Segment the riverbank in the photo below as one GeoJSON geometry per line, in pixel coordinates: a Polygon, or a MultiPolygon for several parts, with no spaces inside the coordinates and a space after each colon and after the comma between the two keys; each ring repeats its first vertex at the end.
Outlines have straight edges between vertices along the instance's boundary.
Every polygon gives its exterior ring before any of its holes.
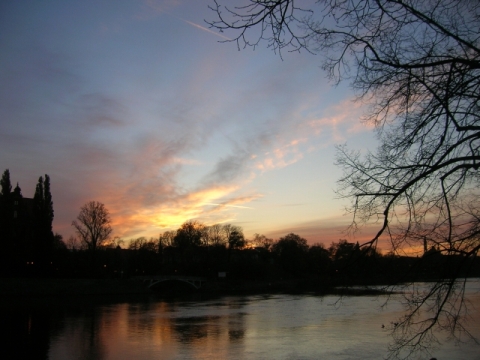
{"type": "Polygon", "coordinates": [[[89,295],[103,295],[126,294],[146,294],[150,292],[143,282],[133,279],[65,279],[8,278],[4,279],[0,279],[0,296],[66,296],[89,295]]]}
{"type": "MultiPolygon", "coordinates": [[[[316,284],[298,280],[260,281],[218,280],[214,279],[207,281],[201,289],[196,290],[190,285],[181,282],[169,283],[149,289],[147,283],[140,279],[133,278],[121,279],[62,279],[10,278],[8,279],[0,279],[0,296],[71,296],[84,295],[99,295],[156,294],[163,294],[197,292],[214,295],[231,294],[240,294],[270,292],[295,292],[318,291],[322,288],[316,284]]],[[[322,290],[326,290],[325,286],[322,290]]]]}
{"type": "Polygon", "coordinates": [[[232,295],[266,293],[299,293],[333,294],[356,295],[380,293],[379,291],[366,288],[342,289],[327,285],[311,279],[295,279],[268,281],[223,280],[213,279],[206,282],[201,289],[197,290],[187,284],[179,287],[172,283],[164,283],[164,286],[149,288],[146,282],[141,279],[134,278],[120,279],[65,279],[21,278],[2,278],[0,282],[0,297],[7,297],[58,296],[67,297],[89,295],[147,295],[151,294],[162,295],[167,295],[196,292],[207,295],[232,295]]]}

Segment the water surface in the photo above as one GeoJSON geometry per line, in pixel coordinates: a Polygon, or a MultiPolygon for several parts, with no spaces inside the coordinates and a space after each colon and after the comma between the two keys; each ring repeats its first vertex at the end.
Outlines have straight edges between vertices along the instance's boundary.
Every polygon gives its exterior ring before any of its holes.
{"type": "MultiPolygon", "coordinates": [[[[92,302],[81,299],[60,302],[40,301],[34,305],[17,304],[8,309],[3,305],[1,311],[2,327],[8,331],[4,348],[14,352],[19,359],[32,358],[56,360],[86,359],[99,360],[144,359],[328,359],[336,360],[359,359],[382,359],[386,357],[388,345],[392,340],[387,329],[402,313],[401,304],[393,299],[384,307],[386,296],[353,296],[341,298],[337,296],[289,295],[252,295],[248,296],[230,296],[213,299],[194,298],[179,300],[164,300],[153,297],[147,299],[102,303],[92,302]]],[[[480,359],[480,346],[470,342],[458,346],[451,341],[432,349],[432,355],[440,359],[480,359]]],[[[480,313],[478,309],[471,312],[473,320],[468,327],[480,339],[480,313]]],[[[480,305],[480,283],[476,282],[469,289],[468,296],[472,302],[480,305]]]]}

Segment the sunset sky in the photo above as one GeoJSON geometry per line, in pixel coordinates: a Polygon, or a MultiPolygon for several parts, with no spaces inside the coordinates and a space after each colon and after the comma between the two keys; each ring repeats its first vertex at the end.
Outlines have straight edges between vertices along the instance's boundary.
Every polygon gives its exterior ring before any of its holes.
{"type": "Polygon", "coordinates": [[[218,43],[232,34],[212,31],[203,20],[216,17],[208,7],[212,0],[78,1],[5,1],[0,4],[0,172],[9,168],[13,185],[19,183],[24,197],[32,197],[38,177],[47,173],[51,179],[55,214],[54,230],[67,238],[74,232],[71,224],[83,204],[91,200],[103,202],[111,213],[114,235],[127,239],[156,236],[167,230],[176,230],[185,220],[196,219],[208,225],[226,222],[241,226],[247,238],[259,232],[275,239],[293,231],[312,243],[323,242],[327,245],[347,236],[341,233],[351,218],[343,215],[347,201],[338,199],[334,191],[341,172],[335,165],[335,144],[346,144],[355,150],[375,149],[374,131],[359,121],[363,111],[361,104],[353,102],[353,94],[346,83],[336,87],[329,83],[320,67],[321,57],[306,53],[283,53],[283,60],[266,46],[238,51],[235,43],[218,43]]]}

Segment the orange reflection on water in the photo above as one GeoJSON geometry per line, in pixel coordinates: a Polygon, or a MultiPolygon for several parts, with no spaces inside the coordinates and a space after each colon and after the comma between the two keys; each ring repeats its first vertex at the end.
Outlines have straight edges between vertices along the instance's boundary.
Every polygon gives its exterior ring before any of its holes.
{"type": "Polygon", "coordinates": [[[194,358],[228,358],[232,343],[241,344],[245,333],[242,314],[235,313],[214,315],[210,314],[197,314],[194,306],[185,308],[185,304],[179,306],[175,303],[163,302],[120,304],[103,307],[93,311],[88,311],[84,320],[75,321],[75,327],[67,330],[62,337],[60,346],[56,346],[52,349],[51,358],[77,359],[84,358],[101,360],[106,359],[117,359],[138,358],[142,359],[159,358],[165,359],[178,357],[178,355],[194,358]]]}

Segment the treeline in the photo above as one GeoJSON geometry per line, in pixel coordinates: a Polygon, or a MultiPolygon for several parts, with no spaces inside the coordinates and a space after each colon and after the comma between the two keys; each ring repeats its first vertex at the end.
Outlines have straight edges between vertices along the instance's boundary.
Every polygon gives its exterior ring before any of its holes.
{"type": "Polygon", "coordinates": [[[187,221],[174,231],[166,231],[157,238],[139,238],[127,240],[110,237],[112,230],[108,211],[103,204],[91,201],[82,207],[77,220],[72,222],[77,234],[64,242],[62,236],[51,231],[54,214],[49,175],[39,177],[33,198],[24,198],[18,183],[13,191],[8,168],[0,179],[0,276],[53,277],[98,277],[107,278],[155,275],[187,275],[217,278],[220,274],[228,279],[259,280],[269,281],[295,279],[305,279],[324,284],[394,283],[400,281],[441,278],[450,276],[453,270],[457,271],[456,275],[480,276],[479,260],[460,256],[446,256],[434,248],[428,250],[420,257],[402,257],[391,254],[383,255],[376,250],[343,240],[333,243],[328,247],[320,243],[309,245],[307,240],[296,234],[290,233],[276,240],[257,233],[252,239],[246,239],[241,227],[230,224],[217,224],[208,226],[198,221],[187,221]]]}
{"type": "MultiPolygon", "coordinates": [[[[72,243],[64,259],[68,259],[62,272],[71,276],[86,276],[121,277],[155,275],[185,275],[218,278],[219,274],[225,274],[227,279],[255,281],[306,280],[320,284],[330,285],[389,284],[403,281],[435,279],[450,276],[449,269],[454,268],[453,264],[464,261],[463,257],[444,256],[433,248],[421,257],[402,257],[391,254],[383,255],[374,249],[361,247],[358,243],[352,243],[342,239],[327,247],[320,243],[309,245],[307,240],[296,234],[290,233],[276,240],[257,234],[250,240],[245,239],[241,227],[229,224],[219,224],[208,226],[197,221],[188,221],[175,231],[164,232],[157,238],[149,238],[141,237],[127,241],[117,238],[101,246],[95,253],[95,269],[92,268],[91,252],[72,243]]],[[[480,275],[480,263],[465,263],[463,267],[465,274],[480,275]]]]}

